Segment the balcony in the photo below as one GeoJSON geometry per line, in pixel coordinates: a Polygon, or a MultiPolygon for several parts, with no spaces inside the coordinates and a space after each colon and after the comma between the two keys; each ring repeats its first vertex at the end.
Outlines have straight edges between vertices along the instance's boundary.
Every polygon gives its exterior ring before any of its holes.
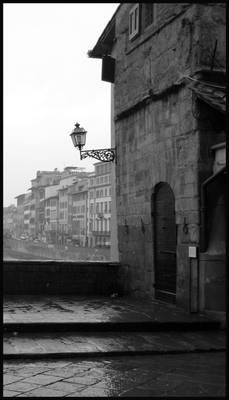
{"type": "Polygon", "coordinates": [[[104,217],[104,213],[100,212],[97,212],[97,213],[96,217],[100,219],[102,219],[104,217]]]}
{"type": "Polygon", "coordinates": [[[103,236],[104,237],[105,236],[110,237],[110,231],[92,231],[92,234],[95,236],[103,236]]]}

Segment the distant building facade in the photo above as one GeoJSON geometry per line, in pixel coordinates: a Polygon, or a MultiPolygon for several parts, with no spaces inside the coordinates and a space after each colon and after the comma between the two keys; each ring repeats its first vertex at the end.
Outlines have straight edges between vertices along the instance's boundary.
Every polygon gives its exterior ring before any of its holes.
{"type": "Polygon", "coordinates": [[[96,163],[94,172],[85,172],[83,168],[73,167],[67,167],[62,171],[38,171],[36,178],[31,180],[31,184],[30,192],[17,196],[17,207],[15,207],[15,231],[18,238],[22,235],[28,238],[41,240],[49,244],[53,244],[59,246],[65,246],[69,243],[77,246],[86,247],[110,247],[110,229],[111,207],[110,164],[96,163]]]}
{"type": "Polygon", "coordinates": [[[88,238],[90,247],[110,247],[111,233],[111,163],[107,162],[105,163],[99,162],[94,164],[95,169],[95,173],[89,180],[89,186],[88,211],[89,229],[88,238]]]}
{"type": "Polygon", "coordinates": [[[11,235],[15,235],[15,231],[17,222],[17,208],[16,206],[12,204],[12,205],[3,208],[3,232],[11,235]]]}

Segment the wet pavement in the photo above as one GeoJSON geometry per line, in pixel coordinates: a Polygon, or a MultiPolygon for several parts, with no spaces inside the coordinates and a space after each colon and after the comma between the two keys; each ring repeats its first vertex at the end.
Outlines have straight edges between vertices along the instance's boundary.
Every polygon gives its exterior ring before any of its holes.
{"type": "Polygon", "coordinates": [[[50,360],[33,362],[24,360],[20,361],[4,361],[4,397],[135,397],[164,397],[177,396],[184,397],[189,396],[196,397],[220,397],[225,396],[225,355],[221,353],[207,353],[203,354],[158,355],[150,356],[130,356],[88,360],[83,359],[63,360],[50,360]]]}
{"type": "Polygon", "coordinates": [[[198,322],[206,322],[210,320],[205,316],[198,314],[191,314],[183,310],[176,307],[172,304],[168,304],[155,300],[145,300],[126,297],[115,297],[115,293],[113,297],[99,297],[59,296],[15,295],[5,296],[3,303],[4,315],[4,324],[17,323],[43,323],[48,322],[67,323],[71,322],[78,323],[84,323],[88,322],[93,323],[128,323],[163,322],[189,323],[198,322]]]}
{"type": "Polygon", "coordinates": [[[208,351],[225,351],[226,346],[225,341],[225,333],[219,330],[207,332],[203,331],[193,332],[179,332],[175,331],[163,332],[97,332],[71,333],[67,332],[63,333],[17,333],[13,335],[9,333],[4,335],[3,350],[4,358],[9,358],[30,357],[33,359],[43,358],[49,356],[61,358],[80,356],[92,357],[93,356],[102,357],[115,354],[125,355],[132,354],[175,354],[200,351],[201,352],[208,351]]]}
{"type": "Polygon", "coordinates": [[[216,397],[225,395],[225,330],[219,329],[219,324],[204,315],[191,314],[173,305],[154,300],[150,301],[125,297],[119,297],[115,295],[111,297],[48,296],[8,296],[4,298],[4,397],[127,397],[212,396],[216,397]]]}

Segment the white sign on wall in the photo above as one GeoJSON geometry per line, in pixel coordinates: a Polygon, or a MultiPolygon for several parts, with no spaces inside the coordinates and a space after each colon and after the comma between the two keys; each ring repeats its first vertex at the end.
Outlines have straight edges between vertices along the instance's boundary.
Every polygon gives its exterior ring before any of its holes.
{"type": "Polygon", "coordinates": [[[189,246],[189,258],[196,258],[197,256],[197,247],[193,246],[189,246]]]}

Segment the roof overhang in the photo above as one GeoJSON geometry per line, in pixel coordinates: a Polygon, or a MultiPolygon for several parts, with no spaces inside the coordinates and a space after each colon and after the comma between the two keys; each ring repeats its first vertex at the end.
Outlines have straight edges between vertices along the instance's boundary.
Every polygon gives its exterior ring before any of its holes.
{"type": "Polygon", "coordinates": [[[98,58],[102,59],[104,57],[103,56],[111,54],[111,51],[114,43],[115,37],[115,18],[118,11],[121,6],[122,5],[119,5],[115,12],[102,33],[93,49],[88,51],[88,56],[91,58],[98,58]]]}
{"type": "Polygon", "coordinates": [[[220,83],[220,84],[216,81],[211,82],[203,80],[198,79],[194,79],[190,77],[186,78],[191,82],[188,87],[193,91],[198,98],[206,103],[213,108],[217,110],[223,114],[226,114],[226,87],[224,84],[220,83]]]}

